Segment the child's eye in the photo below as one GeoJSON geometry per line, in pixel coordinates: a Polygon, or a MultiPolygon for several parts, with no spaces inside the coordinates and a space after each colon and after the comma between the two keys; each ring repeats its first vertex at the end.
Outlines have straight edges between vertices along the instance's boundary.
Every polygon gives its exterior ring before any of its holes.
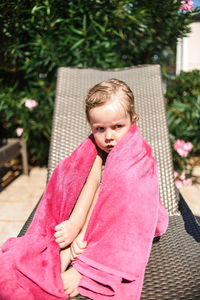
{"type": "Polygon", "coordinates": [[[102,127],[98,127],[97,126],[96,131],[103,131],[105,129],[102,127]]]}
{"type": "Polygon", "coordinates": [[[122,127],[122,125],[120,124],[118,124],[113,127],[116,129],[118,129],[122,127]]]}

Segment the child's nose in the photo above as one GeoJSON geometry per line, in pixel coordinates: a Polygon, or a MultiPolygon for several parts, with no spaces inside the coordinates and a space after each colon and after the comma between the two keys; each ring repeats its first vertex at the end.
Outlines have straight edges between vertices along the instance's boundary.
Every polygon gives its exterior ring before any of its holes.
{"type": "Polygon", "coordinates": [[[108,129],[110,130],[106,130],[105,135],[105,139],[108,140],[108,141],[113,139],[113,135],[112,130],[108,129]]]}

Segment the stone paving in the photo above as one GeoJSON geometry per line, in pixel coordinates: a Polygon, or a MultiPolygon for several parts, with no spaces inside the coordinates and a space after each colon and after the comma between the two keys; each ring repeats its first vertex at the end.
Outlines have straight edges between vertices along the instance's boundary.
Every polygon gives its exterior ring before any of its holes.
{"type": "MultiPolygon", "coordinates": [[[[29,176],[21,175],[6,188],[0,193],[0,247],[2,243],[10,237],[14,237],[18,235],[19,232],[29,215],[41,196],[44,190],[46,184],[47,170],[48,169],[44,168],[35,167],[31,169],[29,176]]],[[[194,184],[191,186],[185,186],[180,190],[182,194],[195,216],[200,217],[200,184],[194,184]]],[[[195,173],[200,176],[200,166],[195,168],[195,173]]]]}
{"type": "Polygon", "coordinates": [[[0,194],[0,247],[2,243],[10,237],[14,237],[17,236],[20,230],[34,207],[40,198],[44,190],[46,184],[47,170],[48,169],[44,168],[35,167],[30,170],[30,176],[21,175],[5,188],[0,194]]]}

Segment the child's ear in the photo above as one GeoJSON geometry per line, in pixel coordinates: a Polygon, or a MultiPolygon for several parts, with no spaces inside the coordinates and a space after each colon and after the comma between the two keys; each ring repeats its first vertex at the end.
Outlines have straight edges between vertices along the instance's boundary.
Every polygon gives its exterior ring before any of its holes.
{"type": "Polygon", "coordinates": [[[134,116],[136,115],[132,116],[131,120],[132,124],[133,125],[136,121],[136,117],[134,116]]]}
{"type": "Polygon", "coordinates": [[[136,123],[139,119],[139,115],[135,114],[132,116],[132,124],[136,123]]]}

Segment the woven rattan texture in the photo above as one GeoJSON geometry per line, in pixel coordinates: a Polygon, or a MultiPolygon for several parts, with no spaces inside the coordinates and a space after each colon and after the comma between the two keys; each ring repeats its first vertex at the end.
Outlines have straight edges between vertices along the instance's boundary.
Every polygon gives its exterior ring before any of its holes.
{"type": "Polygon", "coordinates": [[[137,67],[129,69],[113,71],[104,71],[92,69],[82,69],[60,68],[58,72],[58,76],[56,97],[53,126],[49,159],[49,168],[48,179],[59,161],[70,154],[78,145],[90,132],[85,120],[84,111],[84,98],[89,88],[95,84],[110,78],[117,78],[123,80],[130,86],[134,93],[135,97],[136,109],[140,116],[139,126],[142,134],[146,140],[150,143],[154,155],[158,163],[159,170],[160,192],[161,199],[171,215],[178,213],[178,204],[176,191],[174,185],[171,152],[168,135],[168,129],[166,121],[165,110],[161,85],[160,67],[158,65],[150,66],[137,67]]]}
{"type": "MultiPolygon", "coordinates": [[[[62,159],[70,154],[74,149],[90,132],[86,124],[83,111],[84,107],[83,102],[84,96],[89,88],[96,83],[106,79],[115,77],[126,81],[130,86],[134,92],[136,100],[136,107],[140,117],[139,125],[142,134],[148,141],[151,144],[154,155],[158,163],[160,178],[160,192],[163,203],[171,214],[169,226],[166,234],[161,238],[159,242],[153,244],[149,261],[146,269],[142,295],[141,300],[191,300],[200,299],[200,228],[191,212],[181,197],[179,204],[182,215],[178,215],[177,196],[173,181],[173,172],[166,120],[164,103],[163,99],[159,66],[143,66],[130,69],[118,71],[105,71],[93,70],[60,68],[58,74],[57,94],[54,113],[54,117],[49,160],[49,177],[57,163],[62,159]]],[[[32,219],[34,212],[33,212],[22,229],[20,235],[25,233],[32,219]]],[[[73,299],[89,299],[79,295],[73,299]]]]}
{"type": "Polygon", "coordinates": [[[157,299],[162,300],[178,300],[182,299],[187,300],[200,299],[200,263],[199,259],[200,255],[200,234],[199,227],[191,215],[189,219],[187,215],[186,224],[181,216],[171,216],[167,234],[161,237],[160,241],[154,244],[153,245],[149,261],[146,269],[142,295],[141,300],[153,300],[157,299]]]}

